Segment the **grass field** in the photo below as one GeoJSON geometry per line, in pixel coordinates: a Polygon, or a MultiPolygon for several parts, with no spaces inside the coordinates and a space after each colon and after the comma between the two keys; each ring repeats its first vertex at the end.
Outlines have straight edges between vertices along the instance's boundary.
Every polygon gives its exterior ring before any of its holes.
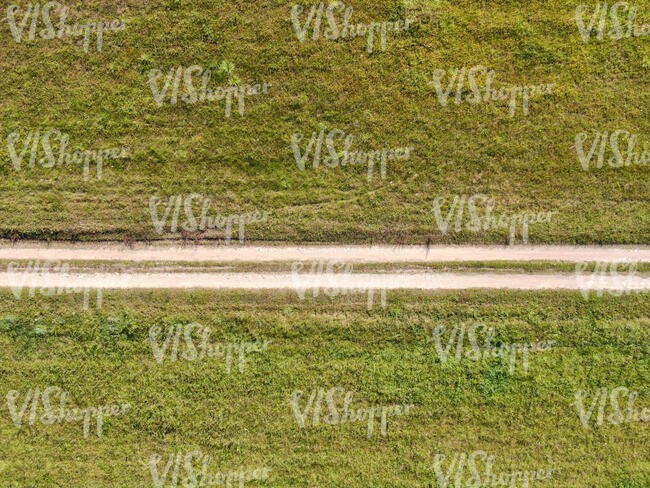
{"type": "MultiPolygon", "coordinates": [[[[498,254],[501,261],[445,262],[353,264],[353,273],[498,272],[499,283],[523,278],[515,273],[588,274],[580,287],[601,286],[600,292],[472,290],[448,292],[388,291],[385,307],[377,294],[285,291],[74,290],[35,289],[28,273],[39,274],[46,262],[7,258],[32,256],[34,242],[60,241],[62,255],[75,258],[50,271],[89,273],[80,279],[92,287],[95,272],[292,272],[292,261],[219,262],[172,250],[139,256],[163,256],[171,261],[84,261],[69,241],[113,241],[184,245],[328,243],[419,244],[427,254],[438,244],[650,244],[650,118],[650,2],[638,1],[634,25],[648,24],[647,36],[583,40],[575,15],[580,3],[557,0],[376,0],[324,1],[320,39],[315,32],[317,4],[263,0],[66,0],[67,23],[124,20],[104,32],[101,51],[94,33],[87,47],[73,29],[49,40],[42,8],[58,26],[60,12],[49,2],[9,1],[0,8],[0,239],[19,244],[0,258],[1,277],[14,289],[0,289],[0,488],[188,488],[201,486],[303,488],[650,488],[650,313],[648,293],[602,293],[606,277],[648,278],[650,261],[622,267],[571,261],[572,251],[562,247],[551,261],[516,261],[518,254],[498,254]],[[367,37],[327,39],[331,10],[341,23],[345,6],[353,7],[352,23],[399,22],[409,27],[369,46],[367,37]],[[351,137],[351,152],[403,149],[403,157],[382,165],[314,163],[317,152],[330,157],[327,135],[335,135],[338,158],[351,137]],[[514,87],[549,85],[548,92],[510,106],[507,97],[470,103],[476,93],[469,80],[479,65],[495,77],[478,76],[476,89],[503,92],[514,87]],[[212,73],[208,89],[247,90],[244,102],[192,98],[188,78],[200,94],[204,71],[212,73]],[[624,159],[638,152],[642,163],[611,167],[617,140],[624,159]],[[104,154],[103,166],[80,163],[84,153],[104,154]],[[448,84],[452,76],[465,77],[461,88],[448,84]]],[[[197,285],[197,274],[172,276],[172,286],[197,285]]],[[[598,2],[590,0],[582,21],[598,23],[598,2]]],[[[597,255],[637,256],[645,252],[628,248],[597,255]]],[[[528,275],[535,286],[562,281],[528,275]]],[[[227,259],[250,259],[244,246],[227,259]]],[[[134,253],[85,255],[129,259],[134,253]]],[[[333,251],[345,265],[350,250],[333,251]]],[[[56,244],[40,256],[58,255],[56,244]]],[[[203,278],[211,287],[222,276],[203,278]]]]}
{"type": "Polygon", "coordinates": [[[436,487],[434,456],[481,450],[495,456],[494,473],[554,468],[551,479],[531,482],[530,486],[640,488],[650,484],[647,423],[605,424],[583,429],[574,401],[575,391],[624,386],[639,393],[637,408],[650,406],[647,296],[584,298],[578,293],[510,293],[495,291],[455,293],[389,293],[388,307],[366,311],[364,297],[297,299],[295,293],[193,292],[105,292],[102,309],[81,310],[80,296],[15,300],[9,291],[0,292],[0,381],[4,405],[0,419],[0,481],[4,487],[53,486],[154,487],[147,463],[152,453],[161,455],[160,473],[170,454],[197,450],[214,457],[210,472],[269,467],[268,480],[246,482],[244,486],[436,487]],[[353,423],[299,427],[289,402],[292,391],[337,387],[354,392],[353,408],[412,403],[411,415],[389,418],[385,437],[380,435],[378,423],[370,439],[365,424],[353,423]],[[49,425],[27,422],[29,407],[20,430],[12,423],[5,397],[12,390],[20,391],[19,407],[29,389],[55,385],[70,393],[69,407],[129,403],[125,416],[105,418],[102,436],[83,437],[82,422],[49,425]],[[193,322],[212,327],[212,343],[269,340],[268,350],[245,355],[245,367],[226,373],[224,357],[156,362],[148,339],[150,327],[193,322]],[[512,375],[505,359],[441,361],[431,340],[433,327],[480,323],[496,328],[495,344],[556,341],[550,350],[531,353],[527,372],[519,359],[512,375]]]}
{"type": "MultiPolygon", "coordinates": [[[[482,194],[494,198],[496,214],[555,211],[550,222],[531,225],[530,243],[649,243],[648,165],[582,170],[574,141],[579,131],[590,135],[620,129],[639,135],[639,151],[650,133],[646,107],[649,102],[650,47],[646,37],[583,42],[574,19],[575,4],[558,0],[519,2],[396,0],[351,2],[354,22],[416,20],[409,30],[389,36],[386,51],[367,52],[365,39],[299,41],[290,21],[291,3],[235,0],[226,2],[168,0],[151,2],[68,1],[70,22],[127,18],[127,29],[105,34],[101,53],[92,46],[85,54],[80,39],[13,39],[6,17],[0,26],[0,68],[3,73],[3,94],[0,105],[0,237],[46,239],[121,240],[158,238],[149,211],[149,198],[197,193],[211,199],[210,215],[270,211],[269,220],[246,227],[246,239],[317,242],[462,242],[502,244],[508,240],[506,229],[441,233],[431,208],[436,197],[482,194]],[[147,80],[149,71],[196,65],[217,72],[225,60],[225,82],[272,84],[267,94],[247,97],[244,115],[225,116],[223,102],[157,106],[147,80]],[[434,71],[482,65],[496,71],[495,86],[556,83],[551,94],[532,98],[527,117],[519,110],[510,118],[507,101],[441,106],[431,83],[434,71]],[[312,133],[334,128],[354,136],[353,150],[414,147],[410,159],[388,162],[386,180],[376,175],[368,182],[362,165],[299,170],[291,150],[291,135],[302,132],[306,144],[312,133]],[[21,151],[29,133],[53,128],[69,136],[69,151],[130,147],[125,158],[105,160],[102,179],[83,180],[81,166],[29,167],[30,152],[16,171],[5,140],[18,130],[17,151],[21,151]]],[[[639,1],[637,23],[650,22],[650,6],[639,1]]],[[[207,238],[223,237],[223,231],[211,230],[200,235],[207,238]]],[[[182,237],[167,226],[163,237],[182,237]]]]}

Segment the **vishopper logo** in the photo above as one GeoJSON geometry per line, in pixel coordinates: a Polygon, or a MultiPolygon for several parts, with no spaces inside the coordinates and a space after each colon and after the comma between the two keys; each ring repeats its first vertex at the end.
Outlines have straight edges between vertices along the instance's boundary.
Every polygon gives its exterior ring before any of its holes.
{"type": "Polygon", "coordinates": [[[30,149],[29,168],[34,168],[36,161],[44,168],[74,164],[78,165],[83,163],[83,180],[88,182],[91,162],[95,164],[97,179],[101,181],[104,160],[126,158],[130,149],[127,145],[119,148],[91,150],[68,152],[67,147],[70,140],[70,136],[56,129],[50,129],[42,133],[38,130],[28,132],[22,145],[22,150],[18,142],[20,135],[19,131],[14,131],[7,136],[7,148],[15,170],[20,171],[28,149],[30,149]],[[39,143],[42,147],[45,155],[39,159],[39,143]],[[58,139],[58,151],[53,150],[53,142],[58,139]],[[18,143],[20,153],[16,148],[18,143]]]}
{"type": "Polygon", "coordinates": [[[12,35],[16,43],[21,43],[24,30],[30,21],[30,25],[27,35],[27,40],[35,40],[39,21],[41,17],[46,28],[39,31],[39,38],[47,40],[58,38],[69,37],[73,38],[83,36],[83,49],[86,54],[89,50],[91,33],[96,34],[96,41],[97,51],[101,52],[103,44],[103,37],[105,33],[118,32],[126,28],[127,20],[116,19],[112,21],[95,21],[84,23],[65,24],[70,9],[59,2],[48,2],[41,8],[40,3],[30,3],[22,15],[22,20],[16,20],[21,13],[21,7],[17,5],[11,5],[7,7],[7,17],[12,35]],[[58,26],[54,26],[52,18],[54,14],[58,15],[58,26]]]}
{"type": "Polygon", "coordinates": [[[580,35],[586,44],[592,37],[592,33],[597,22],[598,26],[595,38],[602,41],[605,35],[612,40],[619,40],[623,38],[642,37],[650,35],[650,24],[647,23],[639,25],[634,23],[638,13],[638,8],[629,5],[629,3],[620,1],[610,6],[606,2],[601,4],[596,5],[594,10],[590,18],[587,12],[590,7],[586,5],[580,5],[576,7],[575,14],[575,19],[580,35]],[[612,28],[606,33],[605,30],[608,24],[608,16],[612,28]],[[622,25],[621,18],[627,11],[627,17],[622,25]],[[588,24],[584,21],[588,18],[588,24]]]}
{"type": "Polygon", "coordinates": [[[650,422],[650,409],[646,408],[639,410],[634,406],[639,395],[637,391],[631,391],[627,388],[623,386],[618,386],[610,391],[606,388],[597,389],[593,393],[583,390],[576,391],[575,396],[575,403],[581,424],[586,429],[590,428],[590,420],[598,403],[598,412],[594,424],[596,426],[602,426],[605,420],[605,416],[607,408],[607,400],[609,400],[612,412],[606,418],[607,422],[614,425],[619,425],[624,423],[639,422],[650,422]],[[626,407],[625,412],[621,411],[621,407],[619,402],[624,402],[626,407]],[[590,398],[592,398],[587,410],[585,408],[588,403],[590,398]],[[593,394],[593,398],[589,396],[593,394]]]}
{"type": "Polygon", "coordinates": [[[148,83],[151,89],[155,101],[158,107],[162,107],[168,95],[170,105],[176,105],[179,100],[183,103],[191,105],[206,102],[214,102],[225,100],[225,116],[230,117],[233,103],[233,99],[237,99],[239,115],[244,115],[246,97],[255,96],[267,93],[272,83],[249,85],[232,84],[225,86],[219,86],[214,89],[208,88],[208,84],[212,76],[212,71],[199,65],[194,65],[187,68],[182,67],[171,68],[164,81],[161,89],[157,81],[164,75],[160,69],[151,69],[148,74],[148,83]],[[195,86],[194,76],[200,77],[199,91],[195,86]],[[185,93],[179,93],[182,79],[185,93]]]}
{"type": "Polygon", "coordinates": [[[411,1],[403,3],[404,17],[407,18],[413,19],[412,22],[416,22],[419,24],[429,24],[435,20],[434,10],[441,6],[445,0],[426,0],[426,2],[415,2],[411,1]]]}
{"type": "Polygon", "coordinates": [[[450,70],[450,78],[446,88],[443,87],[443,79],[447,74],[444,70],[438,69],[434,71],[432,83],[435,89],[440,103],[443,107],[447,106],[449,96],[456,84],[454,101],[457,106],[464,101],[473,104],[486,103],[490,101],[509,101],[509,113],[511,118],[515,116],[518,98],[521,97],[521,103],[523,115],[529,115],[529,99],[534,96],[550,94],[556,83],[535,85],[502,87],[498,89],[491,87],[495,77],[495,71],[480,65],[468,69],[464,66],[460,69],[454,68],[450,70]],[[471,93],[463,97],[466,75],[471,93]],[[485,78],[484,89],[480,88],[477,82],[479,75],[485,78]]]}
{"type": "Polygon", "coordinates": [[[164,203],[159,196],[151,196],[149,202],[149,209],[155,231],[161,236],[164,232],[165,225],[171,214],[170,233],[176,233],[179,229],[179,215],[182,207],[187,219],[180,226],[181,231],[188,232],[204,231],[211,229],[224,229],[226,241],[228,245],[231,239],[234,225],[238,225],[238,234],[240,243],[244,242],[246,224],[266,222],[271,212],[267,211],[258,211],[238,214],[207,216],[211,205],[211,199],[207,198],[200,194],[191,194],[187,196],[181,195],[171,196],[164,207],[163,213],[159,216],[158,207],[164,203]],[[202,204],[200,212],[200,220],[194,215],[194,201],[202,204]]]}
{"type": "Polygon", "coordinates": [[[556,468],[552,467],[545,469],[492,473],[496,456],[490,455],[486,452],[481,450],[477,450],[470,453],[455,453],[445,471],[442,464],[448,456],[440,453],[435,455],[433,465],[436,477],[436,488],[458,488],[462,487],[473,488],[497,486],[503,486],[529,488],[533,481],[549,480],[556,468]],[[466,467],[469,472],[469,477],[464,481],[466,467]]]}
{"type": "Polygon", "coordinates": [[[465,222],[465,231],[474,232],[486,231],[491,229],[496,230],[503,228],[509,228],[509,244],[513,245],[516,239],[517,227],[521,226],[522,239],[524,244],[528,244],[529,224],[550,222],[552,216],[557,211],[540,212],[536,214],[532,212],[527,212],[511,215],[502,214],[498,216],[493,215],[495,200],[483,194],[477,194],[470,197],[466,195],[456,195],[445,217],[443,217],[442,207],[447,204],[447,198],[440,196],[435,199],[432,208],[440,232],[445,236],[449,230],[451,219],[456,215],[454,227],[454,232],[460,232],[465,222]],[[465,205],[467,205],[470,217],[469,222],[463,220],[465,205]],[[483,216],[479,216],[478,204],[485,208],[483,216]]]}
{"type": "Polygon", "coordinates": [[[347,6],[342,2],[332,2],[326,9],[323,3],[312,5],[305,19],[301,22],[301,16],[306,8],[301,5],[294,5],[291,10],[291,19],[296,35],[300,42],[306,42],[308,35],[308,31],[312,27],[312,40],[317,41],[321,34],[321,27],[324,14],[329,28],[323,32],[323,37],[328,40],[347,39],[358,37],[367,37],[367,53],[373,53],[375,42],[375,36],[378,36],[381,51],[385,52],[387,48],[387,33],[398,33],[408,30],[414,21],[412,19],[400,20],[393,22],[386,21],[382,22],[373,22],[369,24],[352,24],[353,7],[347,6]]]}
{"type": "Polygon", "coordinates": [[[633,262],[598,262],[594,263],[580,262],[576,264],[575,274],[579,285],[579,288],[585,300],[589,299],[593,291],[598,297],[602,297],[605,291],[609,294],[615,296],[621,296],[626,294],[647,292],[650,288],[650,279],[644,279],[637,274],[637,263],[633,262]]]}
{"type": "Polygon", "coordinates": [[[39,387],[29,389],[25,396],[19,408],[21,392],[14,390],[9,391],[6,396],[7,405],[12,421],[17,428],[21,428],[26,411],[31,401],[31,407],[28,422],[31,427],[38,422],[47,425],[59,423],[83,422],[83,430],[84,438],[89,438],[91,422],[94,418],[96,436],[101,437],[103,430],[103,421],[105,417],[114,416],[124,416],[126,411],[131,406],[127,403],[84,408],[67,408],[66,404],[70,396],[69,392],[63,390],[57,386],[50,386],[41,392],[39,387]],[[37,414],[40,399],[42,401],[44,413],[39,416],[37,414]],[[58,398],[58,406],[52,405],[58,398]]]}
{"type": "Polygon", "coordinates": [[[650,161],[650,148],[647,147],[647,142],[643,141],[644,149],[641,153],[635,150],[639,140],[639,136],[622,129],[618,129],[611,133],[607,131],[596,133],[590,145],[584,146],[589,136],[588,134],[581,132],[576,135],[574,148],[577,153],[579,161],[585,171],[589,171],[591,163],[598,149],[597,163],[596,168],[602,168],[604,164],[607,152],[608,145],[610,146],[612,155],[607,161],[609,167],[618,168],[623,166],[638,165],[647,165],[650,161]],[[624,140],[628,141],[624,152],[624,140]],[[584,147],[588,147],[587,151],[584,147]]]}
{"type": "Polygon", "coordinates": [[[185,454],[181,452],[169,454],[167,461],[160,472],[159,465],[164,457],[156,453],[150,456],[148,464],[154,487],[159,488],[174,488],[179,486],[187,488],[192,488],[217,485],[229,488],[239,487],[244,488],[246,482],[257,481],[268,479],[271,468],[264,467],[251,469],[242,467],[232,470],[212,472],[210,465],[213,460],[212,456],[203,454],[199,449],[185,454]],[[186,475],[181,478],[182,469],[186,475]]]}
{"type": "Polygon", "coordinates": [[[345,296],[358,293],[368,293],[367,302],[367,309],[372,310],[375,292],[381,293],[381,302],[382,308],[386,308],[386,288],[361,287],[355,284],[352,263],[347,263],[335,260],[328,261],[312,261],[308,272],[303,272],[307,263],[299,262],[292,263],[292,283],[300,299],[304,299],[308,290],[312,290],[313,298],[317,297],[321,291],[328,297],[345,296]]]}
{"type": "Polygon", "coordinates": [[[329,413],[322,418],[324,424],[335,425],[351,422],[363,422],[367,424],[367,438],[372,438],[375,426],[375,420],[380,418],[380,433],[383,438],[387,435],[387,425],[389,417],[409,415],[414,407],[412,404],[385,406],[361,407],[355,409],[350,407],[353,401],[354,392],[348,391],[341,387],[332,387],[325,393],[324,389],[312,390],[304,408],[300,408],[300,402],[304,395],[303,391],[297,390],[293,391],[289,403],[298,424],[302,428],[306,428],[310,411],[312,415],[312,426],[318,426],[321,420],[321,413],[323,406],[323,399],[325,399],[329,413]],[[341,412],[338,410],[342,399],[343,405],[341,412]]]}
{"type": "Polygon", "coordinates": [[[399,159],[409,159],[413,147],[406,147],[366,151],[351,151],[354,135],[348,135],[342,130],[335,129],[328,132],[326,137],[323,129],[319,133],[313,132],[308,145],[302,153],[299,144],[304,138],[303,134],[298,132],[293,134],[291,140],[291,146],[296,163],[300,170],[304,170],[307,159],[312,153],[312,168],[317,169],[321,162],[324,166],[333,168],[339,166],[367,165],[367,180],[371,181],[376,163],[380,168],[380,175],[382,179],[386,179],[386,166],[388,160],[399,159]],[[341,152],[336,146],[336,139],[342,139],[343,145],[341,152]],[[323,142],[330,156],[323,156],[323,142]]]}
{"type": "Polygon", "coordinates": [[[24,290],[27,286],[29,297],[34,297],[38,291],[43,296],[52,297],[67,294],[83,293],[83,309],[88,311],[91,291],[95,289],[96,295],[96,307],[101,309],[103,298],[103,293],[101,285],[78,287],[48,285],[38,284],[49,278],[64,277],[70,273],[70,265],[59,260],[45,261],[41,263],[40,260],[30,261],[24,266],[15,262],[10,262],[7,269],[8,273],[8,279],[12,292],[17,299],[21,299],[24,290]]]}
{"type": "Polygon", "coordinates": [[[517,353],[521,353],[524,374],[528,372],[529,362],[529,352],[544,351],[549,351],[556,341],[541,341],[526,343],[502,344],[498,346],[491,343],[495,336],[494,326],[489,328],[484,324],[476,323],[467,328],[463,323],[460,327],[456,326],[451,330],[446,346],[444,346],[443,337],[447,328],[443,326],[437,326],[433,329],[432,338],[438,357],[442,363],[446,363],[450,360],[457,362],[464,358],[474,361],[480,361],[498,357],[509,361],[509,372],[514,375],[517,353]],[[485,337],[482,344],[477,336],[477,329],[483,329],[485,337]],[[469,341],[470,349],[464,350],[466,332],[469,341]],[[454,354],[450,355],[454,342],[455,346],[454,354]]]}
{"type": "Polygon", "coordinates": [[[238,357],[238,368],[240,372],[244,372],[245,362],[245,354],[253,352],[261,352],[266,350],[271,341],[267,340],[262,341],[256,340],[255,342],[243,341],[239,343],[211,343],[210,338],[212,329],[195,322],[186,325],[180,324],[169,326],[162,343],[158,343],[162,330],[160,326],[152,326],[149,331],[149,339],[154,357],[160,365],[164,362],[166,353],[169,349],[168,360],[174,362],[180,359],[190,361],[218,358],[224,358],[226,373],[230,374],[234,358],[238,357]],[[199,335],[199,343],[195,342],[194,332],[199,335]],[[183,337],[184,345],[180,342],[183,337]]]}

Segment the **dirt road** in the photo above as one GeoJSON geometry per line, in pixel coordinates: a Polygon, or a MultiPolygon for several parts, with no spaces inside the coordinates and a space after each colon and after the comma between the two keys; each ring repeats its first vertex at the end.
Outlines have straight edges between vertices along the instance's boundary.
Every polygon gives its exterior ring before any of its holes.
{"type": "Polygon", "coordinates": [[[119,244],[56,244],[50,245],[35,243],[12,246],[9,242],[0,245],[0,259],[11,260],[27,260],[32,259],[69,261],[73,260],[116,261],[239,262],[307,261],[334,260],[356,263],[379,263],[481,261],[534,261],[538,260],[578,262],[582,261],[625,262],[650,262],[650,246],[626,247],[596,246],[432,246],[428,248],[424,246],[265,246],[249,245],[245,246],[191,245],[137,245],[132,248],[119,244]]]}
{"type": "Polygon", "coordinates": [[[161,273],[29,273],[21,272],[0,272],[0,287],[17,289],[70,288],[110,288],[128,289],[161,288],[246,289],[294,289],[298,290],[329,289],[400,289],[453,290],[483,288],[531,290],[558,289],[577,290],[588,289],[619,290],[649,290],[650,279],[638,276],[609,276],[604,279],[591,274],[538,274],[516,273],[460,273],[444,272],[370,273],[161,273]]]}

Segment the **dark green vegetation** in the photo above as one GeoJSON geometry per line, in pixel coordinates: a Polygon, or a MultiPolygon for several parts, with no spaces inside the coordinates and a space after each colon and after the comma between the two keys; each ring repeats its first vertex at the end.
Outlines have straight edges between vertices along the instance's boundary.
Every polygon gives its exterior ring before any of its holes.
{"type": "MultiPolygon", "coordinates": [[[[497,213],[556,211],[550,223],[531,225],[531,243],[647,243],[649,236],[647,166],[582,170],[574,145],[577,132],[588,133],[587,147],[597,132],[625,129],[640,136],[639,149],[650,133],[648,120],[650,52],[646,38],[582,42],[574,18],[575,3],[558,0],[524,2],[353,0],[353,22],[396,20],[412,16],[417,22],[410,30],[388,37],[387,51],[367,54],[365,38],[299,42],[290,22],[290,3],[235,0],[224,2],[174,0],[146,2],[94,0],[90,2],[68,1],[70,22],[121,17],[130,20],[126,31],[105,34],[103,50],[84,53],[80,40],[61,39],[14,42],[6,18],[0,25],[0,68],[3,73],[0,121],[0,237],[46,239],[157,239],[149,212],[149,197],[199,193],[213,200],[209,215],[271,210],[269,221],[246,227],[246,238],[259,240],[351,242],[507,242],[506,230],[440,234],[431,208],[435,197],[482,193],[495,199],[497,213]],[[147,83],[149,70],[199,65],[219,70],[225,60],[230,74],[244,84],[273,83],[267,94],[247,98],[244,116],[225,117],[223,102],[157,106],[147,83]],[[433,71],[482,65],[496,71],[495,87],[555,82],[553,93],[531,99],[529,116],[509,116],[507,102],[440,106],[431,82],[433,71]],[[70,135],[69,151],[131,146],[128,158],[106,161],[102,180],[83,181],[81,167],[27,168],[15,171],[6,147],[6,136],[18,130],[20,150],[28,132],[53,128],[70,135]],[[364,150],[413,146],[411,159],[389,162],[386,179],[367,180],[362,166],[299,170],[290,149],[291,134],[304,133],[302,151],[313,131],[339,129],[354,136],[353,149],[364,150]]],[[[637,23],[650,22],[650,6],[639,1],[637,23]]],[[[212,231],[203,237],[220,237],[223,233],[212,231]]]]}
{"type": "Polygon", "coordinates": [[[482,450],[496,456],[494,472],[545,469],[554,463],[558,473],[548,482],[532,482],[532,487],[646,487],[650,481],[648,424],[633,423],[582,428],[574,402],[575,390],[622,386],[639,392],[637,407],[650,407],[650,368],[647,296],[606,297],[584,301],[579,293],[507,293],[498,291],[457,293],[389,293],[387,309],[365,310],[365,296],[297,300],[295,293],[189,292],[105,292],[103,308],[82,311],[80,295],[16,300],[8,290],[0,293],[0,378],[2,401],[11,389],[25,393],[29,388],[56,385],[70,392],[71,408],[126,402],[132,405],[126,416],[105,419],[103,436],[83,439],[81,423],[14,427],[5,402],[0,417],[0,479],[5,487],[45,486],[152,487],[147,461],[151,455],[198,450],[215,457],[210,471],[267,466],[273,469],[267,482],[249,482],[245,486],[275,486],[424,487],[436,484],[432,462],[434,454],[482,450]],[[364,424],[319,425],[300,430],[289,405],[291,391],[338,387],[354,392],[354,407],[413,403],[413,415],[390,418],[386,437],[367,437],[364,424]],[[147,339],[150,327],[196,322],[212,327],[212,341],[272,340],[267,352],[247,354],[245,371],[226,374],[222,358],[156,363],[147,339]],[[479,323],[496,327],[495,344],[555,340],[557,345],[551,351],[531,353],[528,373],[523,372],[520,359],[512,376],[504,359],[441,363],[430,339],[433,326],[479,323]]]}

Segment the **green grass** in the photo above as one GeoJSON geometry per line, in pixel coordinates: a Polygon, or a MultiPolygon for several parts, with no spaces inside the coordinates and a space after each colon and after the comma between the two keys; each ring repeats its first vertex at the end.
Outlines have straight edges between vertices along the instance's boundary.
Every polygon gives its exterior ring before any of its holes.
{"type": "Polygon", "coordinates": [[[216,458],[210,470],[263,467],[273,468],[267,482],[250,482],[244,486],[436,487],[432,465],[434,454],[481,450],[496,455],[495,472],[546,468],[554,463],[558,473],[549,481],[530,484],[542,487],[646,487],[650,481],[646,424],[605,425],[584,430],[572,403],[575,391],[622,385],[639,392],[638,407],[650,406],[650,368],[647,297],[634,296],[583,299],[579,293],[545,292],[388,293],[388,308],[365,309],[365,297],[298,299],[295,293],[106,291],[102,308],[82,311],[80,296],[15,300],[9,291],[1,291],[0,304],[0,393],[57,385],[71,393],[71,407],[127,402],[132,405],[126,416],[106,419],[102,437],[83,438],[81,424],[14,426],[5,405],[0,416],[0,482],[7,487],[75,486],[102,487],[152,487],[147,462],[150,455],[197,449],[216,458]],[[299,428],[288,404],[291,391],[337,386],[355,392],[353,406],[415,404],[413,414],[389,420],[387,436],[366,437],[365,426],[355,423],[299,428]],[[245,371],[226,374],[222,359],[156,363],[147,340],[149,327],[195,322],[213,327],[213,341],[272,340],[268,351],[247,355],[245,371]],[[495,344],[554,339],[556,346],[548,352],[531,353],[528,373],[518,367],[511,376],[503,359],[440,363],[430,338],[433,326],[477,322],[496,327],[495,344]]]}
{"type": "MultiPolygon", "coordinates": [[[[350,264],[352,272],[377,272],[381,273],[414,271],[418,272],[484,272],[529,273],[547,272],[552,273],[576,273],[576,263],[549,261],[478,261],[438,262],[424,263],[420,262],[408,263],[347,263],[343,260],[339,261],[304,261],[302,272],[310,272],[313,265],[316,273],[321,263],[325,273],[329,264],[334,264],[333,271],[338,272],[350,264]]],[[[60,267],[55,269],[57,273],[64,264],[69,272],[87,272],[96,271],[120,273],[129,272],[254,272],[270,272],[287,273],[292,271],[292,263],[283,261],[273,262],[195,262],[169,261],[95,261],[74,260],[58,263],[50,262],[60,267]]],[[[38,260],[12,260],[0,259],[0,270],[8,270],[11,263],[16,271],[24,270],[31,264],[32,270],[38,260]]],[[[636,263],[636,274],[650,274],[650,263],[636,263]]],[[[582,273],[593,272],[597,262],[588,262],[582,273]]],[[[619,265],[618,274],[629,275],[628,264],[619,265]]],[[[45,266],[45,261],[38,261],[41,267],[45,266]]]]}
{"type": "MultiPolygon", "coordinates": [[[[63,39],[14,42],[6,21],[0,25],[0,68],[4,74],[0,116],[0,238],[102,240],[106,239],[157,239],[148,209],[149,197],[199,193],[212,199],[211,214],[271,210],[268,222],[247,226],[246,239],[304,242],[506,243],[506,231],[439,233],[431,208],[435,197],[482,193],[495,198],[497,213],[557,211],[550,223],[531,225],[530,243],[647,243],[650,231],[646,165],[583,171],[572,148],[576,134],[625,129],[639,135],[641,144],[650,135],[647,108],[648,47],[646,38],[583,43],[573,18],[575,5],[560,1],[502,2],[399,0],[353,2],[355,23],[415,17],[418,22],[410,31],[389,36],[387,52],[366,53],[364,40],[299,42],[289,20],[290,3],[236,0],[221,2],[175,0],[124,4],[68,1],[71,20],[127,18],[130,22],[125,31],[105,34],[103,51],[84,53],[78,41],[63,39]],[[245,116],[224,117],[223,103],[157,107],[147,82],[148,70],[197,65],[222,69],[223,76],[245,83],[273,83],[268,94],[247,98],[245,116]],[[37,168],[14,171],[4,140],[17,129],[23,142],[27,131],[53,127],[71,136],[71,150],[131,146],[128,158],[107,162],[102,180],[83,181],[80,168],[37,168]],[[505,102],[440,106],[431,83],[433,71],[480,64],[496,70],[496,85],[557,83],[554,93],[532,99],[528,116],[509,117],[505,102]],[[367,181],[362,166],[298,170],[289,146],[293,132],[309,135],[322,129],[339,129],[355,136],[353,149],[367,150],[408,146],[415,147],[412,159],[389,163],[387,178],[367,181]]],[[[637,23],[650,22],[650,8],[640,2],[637,23]]],[[[224,233],[206,232],[202,237],[219,238],[224,233]]]]}

